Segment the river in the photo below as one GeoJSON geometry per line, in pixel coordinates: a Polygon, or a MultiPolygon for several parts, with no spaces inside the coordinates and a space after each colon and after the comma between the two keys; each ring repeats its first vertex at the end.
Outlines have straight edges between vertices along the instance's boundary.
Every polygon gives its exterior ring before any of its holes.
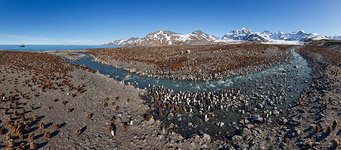
{"type": "Polygon", "coordinates": [[[164,79],[158,79],[145,76],[134,73],[95,61],[91,56],[87,55],[78,60],[71,62],[77,64],[84,65],[96,70],[100,73],[106,75],[115,80],[135,85],[140,88],[147,88],[149,92],[145,98],[146,101],[156,108],[155,101],[157,87],[162,87],[158,90],[168,90],[164,96],[166,103],[175,99],[177,104],[187,104],[187,111],[169,118],[169,115],[174,113],[171,111],[164,111],[164,117],[158,119],[162,120],[164,124],[173,125],[174,129],[186,137],[190,137],[192,134],[205,133],[215,136],[219,136],[235,132],[238,128],[238,122],[247,119],[254,118],[254,114],[264,115],[265,114],[270,116],[268,120],[275,122],[281,115],[286,113],[291,103],[298,99],[311,78],[311,69],[308,65],[307,61],[296,52],[295,49],[291,49],[292,56],[290,60],[262,71],[240,76],[231,77],[219,80],[207,81],[192,81],[164,79]],[[205,95],[208,91],[218,99],[207,97],[200,103],[199,99],[203,99],[200,95],[205,95]],[[205,120],[209,113],[215,114],[209,121],[205,120]],[[189,123],[194,125],[189,128],[189,123]],[[226,97],[218,95],[228,95],[226,97]],[[224,124],[224,128],[222,128],[221,124],[224,124]],[[209,109],[207,105],[210,105],[209,109]]]}

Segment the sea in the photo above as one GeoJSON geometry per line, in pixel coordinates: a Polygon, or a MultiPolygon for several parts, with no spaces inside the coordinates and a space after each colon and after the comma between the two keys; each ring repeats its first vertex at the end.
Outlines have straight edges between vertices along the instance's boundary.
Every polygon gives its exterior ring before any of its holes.
{"type": "Polygon", "coordinates": [[[25,47],[20,47],[20,45],[0,45],[0,50],[17,51],[52,51],[59,50],[57,51],[68,50],[82,50],[100,48],[114,48],[118,46],[114,46],[96,45],[25,45],[25,47]]]}

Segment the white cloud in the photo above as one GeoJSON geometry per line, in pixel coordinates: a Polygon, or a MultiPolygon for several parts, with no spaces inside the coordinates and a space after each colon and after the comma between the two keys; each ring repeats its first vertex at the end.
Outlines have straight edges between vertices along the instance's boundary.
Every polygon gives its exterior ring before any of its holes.
{"type": "Polygon", "coordinates": [[[91,45],[102,44],[101,42],[89,39],[74,39],[58,38],[54,38],[38,37],[34,37],[26,35],[10,34],[0,34],[0,44],[67,44],[72,45],[70,44],[79,45],[91,45]]]}

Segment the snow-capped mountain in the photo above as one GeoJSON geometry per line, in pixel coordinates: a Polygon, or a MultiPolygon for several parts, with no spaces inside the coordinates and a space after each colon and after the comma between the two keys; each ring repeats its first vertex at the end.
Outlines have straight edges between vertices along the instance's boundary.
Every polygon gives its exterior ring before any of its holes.
{"type": "Polygon", "coordinates": [[[294,32],[290,33],[283,33],[279,31],[274,33],[269,31],[257,32],[250,31],[252,30],[248,28],[243,28],[240,30],[235,30],[225,34],[222,39],[229,40],[234,40],[253,41],[259,41],[263,42],[272,41],[282,40],[287,41],[295,41],[306,42],[316,40],[324,39],[328,39],[328,37],[319,35],[315,33],[306,33],[303,31],[294,32]]]}
{"type": "Polygon", "coordinates": [[[271,40],[284,40],[285,38],[285,37],[284,33],[279,31],[277,32],[272,33],[272,32],[266,30],[262,32],[261,31],[260,35],[265,38],[271,40]]]}
{"type": "Polygon", "coordinates": [[[331,39],[337,40],[341,40],[341,36],[332,36],[331,39]]]}
{"type": "Polygon", "coordinates": [[[329,39],[329,37],[320,35],[316,33],[305,33],[305,32],[301,30],[301,31],[289,33],[285,34],[285,36],[284,40],[291,41],[297,41],[308,42],[316,40],[329,39]]]}
{"type": "Polygon", "coordinates": [[[147,34],[144,38],[137,38],[135,37],[124,40],[118,40],[110,42],[105,45],[131,46],[149,46],[172,45],[200,45],[220,43],[243,42],[248,41],[266,43],[296,44],[304,42],[307,42],[324,39],[334,39],[341,40],[341,36],[324,36],[314,33],[307,33],[301,30],[297,32],[285,33],[279,31],[275,32],[268,31],[266,30],[262,32],[255,32],[248,28],[243,28],[239,30],[234,30],[227,33],[222,36],[222,38],[218,38],[212,35],[205,33],[200,30],[185,34],[176,33],[171,31],[161,30],[147,34]]]}
{"type": "Polygon", "coordinates": [[[209,44],[214,42],[214,41],[218,39],[214,36],[203,32],[199,30],[186,34],[181,34],[170,31],[161,30],[159,31],[153,32],[146,35],[145,37],[141,38],[132,38],[125,40],[117,40],[113,42],[107,43],[107,45],[112,45],[131,46],[149,46],[170,45],[192,45],[209,44]]]}
{"type": "Polygon", "coordinates": [[[112,42],[107,43],[107,45],[131,45],[138,41],[139,40],[141,39],[136,37],[135,37],[131,37],[133,38],[118,40],[116,40],[112,42]]]}
{"type": "Polygon", "coordinates": [[[225,34],[222,38],[224,40],[234,40],[251,41],[266,41],[268,40],[264,38],[264,37],[257,33],[252,32],[249,28],[243,28],[240,30],[234,30],[230,32],[225,34]]]}

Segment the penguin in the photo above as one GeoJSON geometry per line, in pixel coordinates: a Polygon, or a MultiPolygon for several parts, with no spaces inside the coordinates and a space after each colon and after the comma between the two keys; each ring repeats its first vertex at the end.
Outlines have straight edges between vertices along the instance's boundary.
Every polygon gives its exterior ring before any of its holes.
{"type": "Polygon", "coordinates": [[[28,137],[28,140],[31,142],[33,142],[34,138],[34,133],[30,133],[28,137]]]}
{"type": "Polygon", "coordinates": [[[36,143],[35,142],[31,142],[30,145],[30,150],[36,150],[36,143]]]}
{"type": "Polygon", "coordinates": [[[80,129],[76,129],[75,132],[76,136],[79,136],[81,134],[81,130],[80,129]]]}
{"type": "Polygon", "coordinates": [[[40,130],[41,129],[45,129],[45,122],[43,120],[39,125],[40,130]]]}
{"type": "Polygon", "coordinates": [[[44,138],[47,140],[48,140],[52,137],[51,136],[50,132],[46,131],[44,134],[44,138]]]}

